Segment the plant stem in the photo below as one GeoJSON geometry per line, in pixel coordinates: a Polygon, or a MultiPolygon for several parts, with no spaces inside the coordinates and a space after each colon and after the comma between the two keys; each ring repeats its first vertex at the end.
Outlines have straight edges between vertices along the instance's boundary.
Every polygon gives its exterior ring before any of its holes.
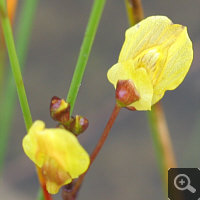
{"type": "Polygon", "coordinates": [[[86,30],[83,41],[81,47],[79,55],[76,66],[71,83],[68,94],[67,98],[67,102],[70,104],[71,110],[70,112],[72,113],[77,95],[80,87],[83,76],[85,69],[89,56],[91,49],[96,33],[101,17],[104,7],[106,0],[94,0],[94,2],[91,13],[86,30]]]}
{"type": "Polygon", "coordinates": [[[110,117],[109,121],[108,121],[106,126],[98,143],[92,153],[90,157],[90,166],[93,163],[98,154],[106,140],[109,133],[112,127],[112,126],[116,119],[121,108],[121,107],[116,104],[110,117]]]}
{"type": "Polygon", "coordinates": [[[19,16],[19,24],[17,29],[16,38],[16,48],[19,61],[20,64],[22,69],[24,68],[27,55],[30,38],[32,30],[32,27],[35,15],[39,0],[27,0],[29,1],[24,1],[24,3],[22,7],[22,9],[19,16]]]}
{"type": "MultiPolygon", "coordinates": [[[[5,41],[8,52],[10,62],[12,70],[13,75],[15,80],[15,84],[17,88],[17,91],[21,107],[25,123],[27,132],[32,124],[32,119],[30,110],[26,94],[22,77],[20,69],[20,67],[18,59],[16,52],[13,36],[11,27],[6,8],[5,4],[6,5],[4,0],[0,0],[0,14],[2,27],[5,41]]],[[[47,193],[46,188],[47,187],[41,187],[43,188],[43,192],[46,200],[51,200],[51,196],[47,193]]]]}
{"type": "Polygon", "coordinates": [[[113,125],[113,124],[115,121],[121,108],[121,107],[116,104],[109,119],[103,132],[97,144],[90,157],[90,165],[88,169],[84,174],[80,176],[73,189],[72,194],[73,197],[77,197],[76,196],[80,188],[86,174],[89,169],[93,163],[98,154],[103,146],[113,125]]]}
{"type": "MultiPolygon", "coordinates": [[[[167,184],[166,185],[167,178],[165,174],[166,174],[166,169],[163,154],[164,156],[164,151],[160,142],[160,139],[157,127],[157,123],[156,116],[154,111],[148,111],[150,112],[147,112],[149,123],[149,124],[151,128],[151,134],[153,142],[153,143],[155,150],[158,163],[162,179],[166,190],[167,184]]],[[[151,109],[153,110],[153,108],[151,109]]]]}
{"type": "MultiPolygon", "coordinates": [[[[4,84],[5,74],[6,55],[6,50],[5,43],[2,31],[0,31],[0,103],[2,106],[2,100],[4,84]]],[[[18,0],[7,0],[7,4],[8,16],[11,22],[11,25],[13,25],[16,9],[18,0]]]]}
{"type": "MultiPolygon", "coordinates": [[[[6,85],[6,89],[4,94],[2,97],[1,105],[0,122],[0,139],[1,137],[0,144],[1,148],[0,155],[0,172],[2,171],[4,160],[7,145],[9,137],[10,130],[12,118],[15,106],[16,98],[16,89],[12,75],[12,71],[9,71],[8,78],[6,85]]],[[[16,40],[16,48],[18,53],[18,57],[22,72],[25,65],[24,65],[26,58],[28,43],[30,36],[35,11],[37,6],[38,0],[30,0],[28,1],[24,1],[24,3],[22,6],[22,10],[20,10],[19,23],[16,40]]]]}
{"type": "MultiPolygon", "coordinates": [[[[11,66],[17,89],[19,99],[23,114],[26,127],[27,131],[29,129],[32,123],[32,120],[30,110],[28,103],[24,86],[19,63],[16,52],[13,38],[12,31],[9,19],[7,14],[6,10],[4,10],[3,11],[3,7],[1,7],[2,12],[1,13],[1,22],[5,41],[8,52],[9,57],[11,66]]],[[[2,6],[3,4],[4,0],[0,0],[2,6]]]]}
{"type": "Polygon", "coordinates": [[[44,200],[44,198],[43,191],[41,190],[39,190],[37,198],[37,200],[44,200]]]}
{"type": "Polygon", "coordinates": [[[0,103],[2,103],[2,95],[4,86],[5,70],[5,59],[6,55],[5,57],[5,52],[3,37],[2,38],[0,34],[0,46],[1,44],[0,49],[0,103]]]}
{"type": "Polygon", "coordinates": [[[141,0],[125,0],[126,9],[129,22],[131,26],[132,26],[141,21],[144,17],[144,16],[141,0]]]}
{"type": "MultiPolygon", "coordinates": [[[[150,124],[153,143],[157,157],[158,163],[160,170],[163,183],[166,192],[167,194],[168,182],[167,176],[168,170],[169,168],[176,167],[176,163],[171,142],[170,135],[168,129],[167,124],[161,104],[162,103],[157,103],[157,104],[153,106],[151,111],[149,112],[148,113],[149,124],[150,124]]],[[[142,5],[140,0],[125,0],[127,13],[129,19],[130,25],[133,25],[143,19],[143,12],[142,5]]]]}
{"type": "Polygon", "coordinates": [[[152,108],[156,110],[154,111],[157,119],[157,129],[159,130],[161,143],[163,147],[164,151],[164,157],[166,161],[167,169],[171,168],[175,168],[177,165],[175,158],[175,157],[172,144],[170,137],[170,134],[168,129],[166,120],[163,109],[161,103],[161,102],[158,103],[152,108]]]}
{"type": "Polygon", "coordinates": [[[39,199],[37,200],[44,200],[42,199],[48,200],[52,200],[52,198],[50,194],[48,192],[46,188],[46,183],[44,178],[42,174],[41,168],[37,167],[36,166],[38,176],[40,183],[41,186],[43,191],[43,195],[39,195],[38,197],[39,199]]]}
{"type": "MultiPolygon", "coordinates": [[[[7,101],[9,102],[11,98],[13,97],[9,95],[7,98],[7,100],[6,102],[4,98],[5,94],[3,93],[7,93],[7,90],[3,91],[4,85],[5,74],[6,54],[6,48],[3,34],[4,33],[0,32],[0,76],[0,103],[1,107],[0,118],[0,145],[1,149],[0,154],[0,173],[2,173],[2,169],[3,167],[5,154],[9,136],[8,131],[5,130],[5,127],[9,127],[10,129],[10,123],[7,124],[6,118],[8,115],[8,111],[9,110],[5,109],[5,105],[7,101]]],[[[8,14],[10,20],[13,25],[15,13],[17,4],[17,0],[7,0],[8,14]]]]}
{"type": "Polygon", "coordinates": [[[165,117],[160,103],[158,103],[152,107],[152,111],[148,112],[148,117],[151,129],[152,137],[155,150],[157,157],[160,170],[165,190],[167,193],[168,183],[167,174],[169,168],[173,168],[177,167],[175,159],[168,129],[166,123],[165,117]]]}

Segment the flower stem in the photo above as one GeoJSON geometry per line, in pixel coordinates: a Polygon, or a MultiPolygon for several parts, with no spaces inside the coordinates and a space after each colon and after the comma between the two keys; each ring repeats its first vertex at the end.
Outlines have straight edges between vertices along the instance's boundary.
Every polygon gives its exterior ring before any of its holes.
{"type": "Polygon", "coordinates": [[[112,126],[116,119],[121,108],[121,107],[116,104],[113,110],[109,120],[108,121],[104,130],[97,144],[90,157],[90,165],[88,169],[84,174],[80,176],[73,189],[72,194],[73,197],[77,197],[76,196],[80,188],[86,174],[89,169],[93,163],[98,154],[103,146],[105,142],[112,127],[112,126]]]}
{"type": "Polygon", "coordinates": [[[113,125],[116,119],[121,108],[118,104],[116,104],[109,119],[103,132],[97,144],[90,157],[90,165],[85,173],[80,176],[77,181],[71,193],[71,198],[68,200],[75,200],[78,192],[81,186],[86,174],[93,163],[98,154],[103,146],[113,125]]]}
{"type": "Polygon", "coordinates": [[[1,31],[0,33],[0,103],[2,103],[2,99],[1,101],[2,97],[3,90],[5,75],[5,60],[6,56],[5,51],[5,46],[3,36],[1,31]]]}
{"type": "Polygon", "coordinates": [[[16,48],[19,61],[22,70],[25,66],[25,63],[26,61],[29,43],[32,30],[32,27],[35,15],[39,0],[30,0],[28,1],[24,1],[24,2],[20,11],[19,16],[19,23],[17,28],[16,37],[16,48]]]}
{"type": "MultiPolygon", "coordinates": [[[[10,123],[8,124],[6,124],[5,119],[8,115],[8,110],[5,109],[5,105],[3,104],[13,98],[11,97],[13,96],[6,96],[8,97],[4,99],[5,93],[8,91],[6,89],[4,93],[3,87],[4,89],[5,70],[6,58],[6,48],[3,34],[4,33],[0,32],[0,103],[1,107],[0,120],[0,145],[1,149],[0,154],[0,173],[2,173],[2,172],[4,161],[6,150],[7,145],[9,136],[8,131],[5,130],[5,127],[10,127],[10,123]],[[7,101],[4,100],[6,99],[7,101]]],[[[15,13],[17,5],[17,0],[7,0],[8,14],[10,20],[13,25],[15,13]]]]}
{"type": "Polygon", "coordinates": [[[48,192],[46,188],[46,183],[41,171],[41,168],[36,167],[38,176],[40,183],[41,186],[43,191],[43,195],[39,195],[38,200],[42,200],[43,199],[48,200],[52,200],[52,198],[50,194],[48,192]]]}
{"type": "Polygon", "coordinates": [[[175,159],[168,129],[166,123],[166,121],[162,107],[160,103],[158,103],[152,107],[152,111],[148,112],[148,116],[151,128],[152,137],[154,146],[157,156],[159,166],[165,190],[167,193],[168,181],[167,176],[168,170],[169,168],[173,168],[177,167],[175,159]]]}
{"type": "Polygon", "coordinates": [[[94,0],[94,2],[91,13],[86,30],[82,44],[79,55],[74,73],[69,90],[67,98],[67,101],[70,105],[71,109],[71,113],[72,113],[77,95],[80,87],[83,76],[85,69],[89,56],[91,49],[96,33],[101,17],[104,7],[106,0],[94,0]]]}
{"type": "Polygon", "coordinates": [[[5,2],[4,0],[1,0],[0,8],[1,20],[2,27],[5,41],[8,52],[9,57],[11,66],[17,89],[19,99],[23,114],[25,123],[27,130],[29,129],[32,123],[32,120],[30,110],[28,103],[24,86],[19,63],[15,48],[14,41],[12,33],[12,31],[9,19],[7,13],[6,7],[4,6],[5,2]]]}
{"type": "Polygon", "coordinates": [[[43,192],[44,191],[40,190],[38,192],[37,200],[44,200],[44,197],[43,192]]]}
{"type": "Polygon", "coordinates": [[[90,167],[91,165],[94,161],[98,154],[105,142],[112,126],[116,119],[121,108],[121,107],[116,104],[110,117],[109,121],[108,121],[106,126],[98,143],[92,153],[90,157],[90,167]]]}
{"type": "Polygon", "coordinates": [[[154,106],[154,107],[157,120],[157,127],[160,133],[160,137],[162,145],[164,149],[164,157],[166,160],[167,169],[171,168],[175,168],[177,165],[175,158],[174,152],[173,150],[172,143],[170,138],[170,134],[168,129],[166,120],[162,106],[160,102],[154,106]]]}
{"type": "MultiPolygon", "coordinates": [[[[10,62],[12,71],[14,78],[21,107],[25,123],[26,129],[29,130],[29,129],[32,124],[32,119],[30,110],[26,94],[22,77],[21,73],[20,66],[15,47],[12,31],[7,11],[6,6],[5,0],[0,0],[0,13],[1,23],[3,31],[5,41],[8,52],[10,62]]],[[[51,197],[48,193],[48,196],[45,196],[45,199],[47,200],[51,200],[51,197]]],[[[45,189],[43,187],[43,191],[44,195],[47,193],[45,189]]]]}
{"type": "MultiPolygon", "coordinates": [[[[2,171],[4,160],[4,158],[9,137],[10,128],[16,100],[16,89],[11,71],[9,71],[9,72],[6,84],[6,88],[4,94],[1,99],[1,103],[0,124],[0,139],[1,137],[0,144],[1,148],[0,155],[0,171],[2,171]]],[[[16,47],[19,61],[21,68],[22,72],[25,65],[24,64],[26,59],[26,55],[32,24],[38,0],[31,0],[27,1],[24,1],[24,4],[22,5],[22,9],[20,10],[19,23],[16,40],[16,47]]]]}
{"type": "MultiPolygon", "coordinates": [[[[171,142],[170,135],[168,129],[167,124],[161,104],[162,103],[157,103],[157,104],[153,106],[151,111],[148,114],[149,123],[151,127],[151,130],[154,147],[157,155],[157,158],[162,178],[165,191],[167,192],[168,183],[167,174],[169,168],[176,167],[176,163],[171,142]]],[[[125,0],[127,13],[129,19],[130,25],[133,25],[142,20],[144,15],[143,14],[143,10],[141,2],[141,0],[125,0]]]]}
{"type": "Polygon", "coordinates": [[[128,17],[129,22],[131,26],[132,26],[141,21],[144,17],[144,16],[141,0],[125,0],[126,9],[128,17]]]}

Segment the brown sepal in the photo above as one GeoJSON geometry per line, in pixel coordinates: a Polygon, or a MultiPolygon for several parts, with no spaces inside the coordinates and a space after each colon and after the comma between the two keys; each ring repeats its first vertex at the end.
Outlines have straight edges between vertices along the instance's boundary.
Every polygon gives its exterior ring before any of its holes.
{"type": "Polygon", "coordinates": [[[69,130],[76,135],[78,135],[84,132],[88,127],[89,123],[88,119],[86,119],[86,118],[79,115],[74,116],[76,117],[71,117],[69,121],[65,124],[64,123],[65,128],[69,130]]]}
{"type": "Polygon", "coordinates": [[[50,107],[50,114],[52,118],[56,121],[57,121],[63,124],[64,123],[65,123],[69,120],[70,114],[70,107],[69,102],[68,104],[65,100],[55,96],[53,98],[52,96],[50,107]]]}
{"type": "Polygon", "coordinates": [[[126,107],[131,104],[139,100],[140,98],[140,96],[132,80],[120,80],[117,82],[116,91],[116,100],[119,106],[124,107],[126,107]]]}

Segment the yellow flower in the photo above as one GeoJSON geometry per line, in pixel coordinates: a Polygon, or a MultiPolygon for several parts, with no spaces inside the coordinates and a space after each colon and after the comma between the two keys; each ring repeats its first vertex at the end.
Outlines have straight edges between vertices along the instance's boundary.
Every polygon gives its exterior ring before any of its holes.
{"type": "Polygon", "coordinates": [[[77,178],[87,170],[90,162],[89,156],[87,153],[79,143],[76,137],[70,132],[64,129],[58,128],[46,129],[43,121],[35,121],[30,129],[28,133],[23,140],[23,148],[28,157],[40,168],[43,175],[45,179],[47,189],[49,193],[53,194],[57,193],[60,187],[71,182],[73,178],[77,178]]]}
{"type": "Polygon", "coordinates": [[[119,57],[118,63],[110,68],[107,75],[109,81],[116,87],[118,80],[132,80],[139,94],[140,98],[139,100],[129,105],[137,110],[150,110],[152,105],[159,101],[163,96],[166,90],[174,90],[182,82],[190,67],[193,57],[193,53],[192,44],[187,33],[187,28],[181,25],[172,23],[171,20],[164,16],[153,16],[145,19],[136,25],[130,28],[126,31],[125,40],[121,51],[119,57]]]}

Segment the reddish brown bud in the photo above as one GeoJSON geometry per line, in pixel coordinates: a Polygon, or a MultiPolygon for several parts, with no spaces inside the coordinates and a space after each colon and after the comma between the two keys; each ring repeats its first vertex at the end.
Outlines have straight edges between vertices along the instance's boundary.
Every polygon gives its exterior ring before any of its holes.
{"type": "Polygon", "coordinates": [[[132,80],[120,80],[117,82],[116,93],[116,99],[118,104],[122,107],[126,107],[131,104],[135,102],[136,101],[138,101],[140,97],[139,94],[136,89],[134,84],[132,80]]]}
{"type": "Polygon", "coordinates": [[[65,125],[66,129],[70,130],[70,131],[76,135],[78,135],[84,132],[87,128],[89,124],[89,122],[86,118],[79,115],[76,115],[75,119],[73,116],[65,125]]]}
{"type": "Polygon", "coordinates": [[[65,123],[69,120],[70,114],[70,105],[63,99],[57,98],[59,97],[54,96],[51,101],[50,108],[50,114],[53,119],[61,123],[65,123]]]}

